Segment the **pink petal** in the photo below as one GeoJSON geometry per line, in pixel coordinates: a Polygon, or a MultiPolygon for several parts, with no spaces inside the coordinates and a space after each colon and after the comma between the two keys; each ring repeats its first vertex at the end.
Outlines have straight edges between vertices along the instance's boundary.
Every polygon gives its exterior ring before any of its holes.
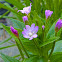
{"type": "Polygon", "coordinates": [[[36,38],[37,38],[37,36],[39,35],[35,34],[31,37],[36,38]]]}
{"type": "Polygon", "coordinates": [[[23,35],[24,38],[31,38],[27,35],[23,35]]]}
{"type": "Polygon", "coordinates": [[[21,11],[19,12],[24,13],[24,10],[18,10],[17,12],[21,11]]]}
{"type": "Polygon", "coordinates": [[[32,31],[33,30],[35,26],[34,22],[31,26],[32,31]]]}
{"type": "Polygon", "coordinates": [[[37,33],[39,28],[37,27],[39,26],[36,26],[33,31],[33,33],[37,33]]]}
{"type": "Polygon", "coordinates": [[[30,26],[28,25],[26,25],[26,29],[29,30],[30,28],[30,26]]]}
{"type": "Polygon", "coordinates": [[[31,36],[29,40],[32,40],[34,38],[32,37],[31,36]]]}

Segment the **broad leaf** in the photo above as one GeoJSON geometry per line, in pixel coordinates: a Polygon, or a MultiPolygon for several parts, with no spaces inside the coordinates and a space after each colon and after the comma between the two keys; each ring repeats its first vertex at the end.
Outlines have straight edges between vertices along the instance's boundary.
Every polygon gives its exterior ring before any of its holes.
{"type": "Polygon", "coordinates": [[[57,52],[59,53],[55,53],[51,56],[50,61],[53,62],[62,62],[62,52],[57,52]]]}
{"type": "Polygon", "coordinates": [[[41,44],[40,47],[47,45],[54,42],[55,41],[59,39],[59,37],[53,37],[51,38],[50,38],[41,44]]]}
{"type": "Polygon", "coordinates": [[[33,41],[28,41],[30,42],[24,42],[24,47],[30,52],[35,55],[39,55],[37,54],[39,53],[36,47],[35,46],[33,41]]]}
{"type": "Polygon", "coordinates": [[[54,23],[49,30],[46,36],[46,38],[50,38],[52,34],[54,37],[55,35],[55,21],[54,23]]]}
{"type": "Polygon", "coordinates": [[[15,19],[11,19],[11,20],[13,24],[14,28],[20,29],[24,30],[22,29],[26,26],[25,25],[24,23],[20,21],[15,19]]]}
{"type": "Polygon", "coordinates": [[[56,41],[54,52],[52,53],[58,52],[62,52],[62,40],[61,40],[57,42],[56,41]]]}

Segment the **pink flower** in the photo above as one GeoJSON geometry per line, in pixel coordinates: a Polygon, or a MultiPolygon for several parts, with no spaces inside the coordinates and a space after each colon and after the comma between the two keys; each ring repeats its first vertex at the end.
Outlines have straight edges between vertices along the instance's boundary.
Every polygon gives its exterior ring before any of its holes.
{"type": "Polygon", "coordinates": [[[53,12],[54,11],[46,10],[45,11],[46,20],[50,15],[51,18],[51,16],[53,12]]]}
{"type": "Polygon", "coordinates": [[[13,34],[17,37],[19,37],[18,31],[16,30],[11,26],[10,29],[13,34]]]}
{"type": "Polygon", "coordinates": [[[26,25],[26,30],[25,27],[23,32],[22,30],[23,37],[28,38],[30,39],[28,40],[32,40],[33,38],[37,38],[38,35],[36,34],[38,31],[38,26],[35,26],[35,24],[32,24],[31,27],[28,25],[26,25]]]}
{"type": "Polygon", "coordinates": [[[18,10],[18,12],[21,11],[19,12],[24,13],[28,15],[31,11],[31,4],[30,2],[30,6],[22,8],[24,9],[22,10],[18,10]]]}
{"type": "Polygon", "coordinates": [[[62,26],[62,19],[59,19],[56,24],[55,27],[55,31],[58,32],[62,26]]]}
{"type": "Polygon", "coordinates": [[[45,26],[43,24],[42,27],[44,31],[45,26]]]}
{"type": "Polygon", "coordinates": [[[28,17],[26,16],[21,17],[23,18],[24,24],[26,20],[27,21],[28,21],[28,17]]]}

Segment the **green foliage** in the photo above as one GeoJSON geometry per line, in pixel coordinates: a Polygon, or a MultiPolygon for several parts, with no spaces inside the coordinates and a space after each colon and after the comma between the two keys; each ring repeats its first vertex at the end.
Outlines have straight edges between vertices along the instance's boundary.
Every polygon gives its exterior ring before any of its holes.
{"type": "Polygon", "coordinates": [[[20,29],[24,30],[22,29],[26,26],[25,25],[24,23],[19,21],[20,20],[12,19],[11,20],[13,24],[14,28],[20,29]]]}
{"type": "Polygon", "coordinates": [[[58,53],[54,53],[51,57],[50,59],[51,61],[52,62],[62,62],[62,52],[56,52],[58,53]]]}
{"type": "Polygon", "coordinates": [[[20,0],[22,1],[18,0],[5,0],[7,3],[2,4],[0,2],[0,8],[3,8],[8,10],[7,12],[2,15],[0,15],[0,18],[6,18],[10,19],[13,25],[14,29],[16,29],[18,31],[19,37],[18,39],[12,32],[11,33],[10,27],[3,25],[0,23],[0,28],[4,28],[8,33],[11,37],[7,39],[0,43],[0,45],[5,43],[7,42],[12,38],[15,40],[16,44],[17,45],[13,44],[9,45],[10,46],[0,47],[0,50],[11,47],[18,45],[17,46],[21,55],[13,56],[15,57],[13,58],[5,55],[1,53],[2,57],[4,61],[5,62],[21,62],[15,59],[14,58],[20,56],[21,56],[23,60],[22,62],[48,62],[48,60],[50,60],[50,61],[51,62],[61,62],[62,60],[62,29],[60,29],[57,33],[56,35],[55,30],[55,25],[59,18],[62,19],[62,9],[61,7],[62,3],[61,3],[62,1],[60,0],[33,0],[32,2],[29,0],[22,0],[24,1],[20,0]],[[39,30],[37,34],[38,34],[38,37],[32,40],[30,40],[26,38],[23,37],[22,32],[25,27],[26,23],[24,23],[22,18],[23,16],[27,16],[28,18],[28,20],[27,24],[30,25],[33,23],[35,23],[35,25],[39,27],[39,30]],[[32,4],[31,10],[30,14],[26,15],[27,14],[22,14],[21,12],[17,12],[18,10],[22,10],[25,6],[26,7],[30,5],[31,2],[32,4]],[[53,13],[51,17],[49,17],[46,21],[45,14],[45,10],[49,10],[53,11],[53,13]],[[20,41],[21,41],[23,45],[26,50],[28,55],[29,55],[29,58],[26,58],[24,57],[25,53],[24,53],[20,43],[20,41]],[[48,56],[49,56],[48,52],[52,49],[53,45],[54,45],[53,42],[56,42],[54,50],[52,53],[53,53],[50,58],[50,59],[49,58],[48,56]],[[6,16],[6,14],[10,13],[8,12],[12,12],[13,16],[13,17],[6,16]],[[45,29],[43,31],[42,26],[43,25],[45,25],[45,29]],[[10,3],[15,7],[12,7],[8,4],[9,3],[10,3]]]}
{"type": "Polygon", "coordinates": [[[2,23],[0,23],[0,28],[3,28],[2,23]]]}
{"type": "Polygon", "coordinates": [[[7,48],[17,46],[14,44],[12,45],[7,46],[3,47],[0,47],[0,50],[7,48]]]}
{"type": "Polygon", "coordinates": [[[41,47],[49,44],[59,39],[59,37],[51,37],[53,38],[48,38],[50,39],[46,40],[46,42],[44,42],[39,46],[41,47]]]}
{"type": "Polygon", "coordinates": [[[50,38],[52,35],[52,37],[55,36],[55,21],[54,23],[49,30],[46,36],[46,38],[50,38]]]}
{"type": "Polygon", "coordinates": [[[4,0],[12,4],[18,8],[18,9],[22,9],[24,7],[23,3],[19,2],[16,0],[4,0]]]}
{"type": "Polygon", "coordinates": [[[33,42],[33,41],[29,42],[25,42],[24,44],[24,47],[30,52],[35,55],[38,55],[39,52],[38,51],[33,42]]]}
{"type": "Polygon", "coordinates": [[[1,42],[0,45],[1,45],[9,41],[12,37],[9,38],[1,42]]]}
{"type": "Polygon", "coordinates": [[[26,59],[22,62],[47,62],[47,59],[41,57],[35,56],[32,57],[28,59],[26,59]]]}
{"type": "Polygon", "coordinates": [[[5,62],[20,62],[20,61],[9,56],[5,55],[1,53],[2,58],[4,61],[5,62]]]}
{"type": "Polygon", "coordinates": [[[58,52],[62,52],[62,40],[58,40],[60,41],[56,42],[54,52],[52,53],[58,52]]]}

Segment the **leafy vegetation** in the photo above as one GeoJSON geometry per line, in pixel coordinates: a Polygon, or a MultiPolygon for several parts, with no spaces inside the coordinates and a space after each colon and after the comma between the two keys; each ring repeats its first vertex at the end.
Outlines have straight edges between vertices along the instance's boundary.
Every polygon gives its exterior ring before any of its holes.
{"type": "Polygon", "coordinates": [[[62,25],[59,31],[58,29],[58,32],[55,31],[55,26],[58,20],[61,19],[62,22],[62,0],[32,0],[32,2],[29,0],[22,0],[24,1],[20,0],[5,0],[7,3],[8,1],[8,3],[2,4],[0,2],[0,8],[3,8],[8,10],[5,14],[1,15],[0,14],[0,18],[6,18],[10,19],[13,24],[13,28],[14,28],[16,32],[17,29],[18,38],[10,29],[12,28],[8,26],[6,26],[0,23],[0,28],[4,28],[8,33],[11,37],[5,40],[1,43],[0,44],[0,45],[7,42],[12,38],[14,39],[16,44],[12,44],[8,46],[2,47],[1,46],[0,50],[11,47],[16,46],[17,46],[20,53],[21,54],[16,57],[21,56],[22,58],[22,60],[18,59],[19,60],[15,59],[15,57],[13,58],[3,54],[4,53],[0,53],[2,58],[4,61],[5,62],[22,62],[20,61],[25,62],[50,62],[48,61],[53,62],[62,62],[62,49],[61,51],[62,47],[62,25]],[[27,39],[29,38],[24,38],[23,34],[22,33],[22,32],[24,29],[26,25],[27,25],[31,26],[34,22],[35,26],[38,26],[39,28],[37,33],[38,37],[31,40],[27,39]],[[23,11],[19,12],[21,11],[18,12],[18,10],[23,10],[24,6],[26,8],[28,5],[29,7],[31,2],[32,3],[31,10],[29,14],[27,15],[28,14],[21,12],[23,11]],[[53,12],[51,16],[50,18],[50,16],[46,19],[45,11],[48,10],[53,11],[53,12]],[[24,24],[23,18],[21,17],[26,16],[28,17],[28,22],[27,20],[24,24]],[[12,12],[13,16],[13,17],[6,16],[6,15],[8,12],[12,12]],[[9,3],[10,3],[15,7],[12,7],[8,4],[9,3]],[[45,26],[44,31],[42,27],[42,26],[44,25],[45,26]],[[27,57],[24,57],[25,56],[27,57]]]}

